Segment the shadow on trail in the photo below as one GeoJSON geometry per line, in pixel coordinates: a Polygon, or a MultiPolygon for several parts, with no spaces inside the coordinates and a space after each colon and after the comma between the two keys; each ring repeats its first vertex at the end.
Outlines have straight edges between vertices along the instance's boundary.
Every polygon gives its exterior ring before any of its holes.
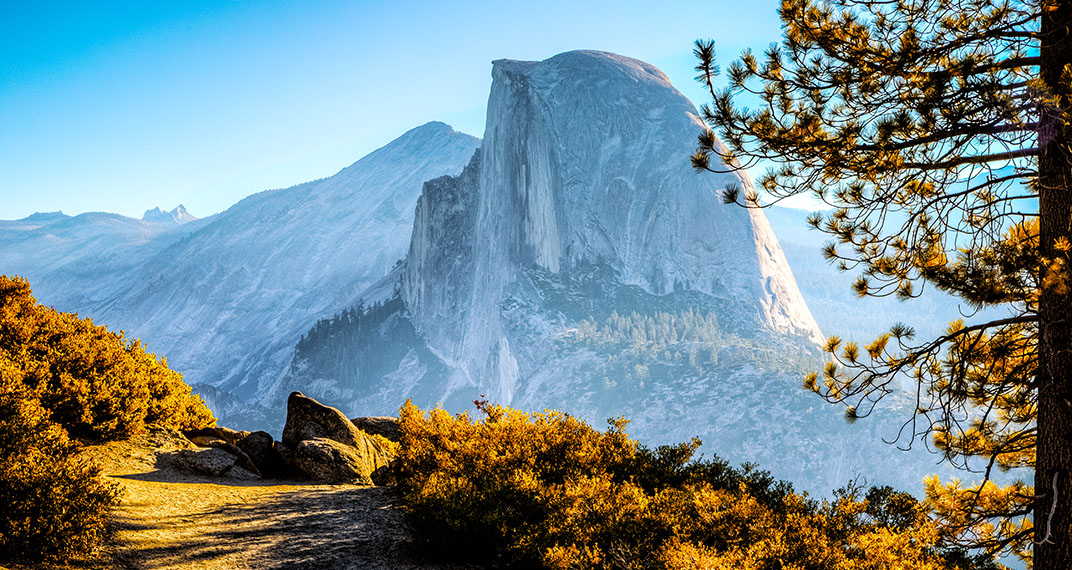
{"type": "Polygon", "coordinates": [[[206,475],[177,471],[168,467],[162,467],[149,472],[125,474],[113,474],[108,476],[117,479],[124,479],[151,482],[195,484],[208,484],[222,486],[251,487],[266,487],[282,485],[312,485],[309,481],[290,479],[253,479],[247,480],[222,477],[213,477],[206,475]]]}
{"type": "MultiPolygon", "coordinates": [[[[410,545],[400,509],[393,508],[397,500],[397,490],[383,487],[300,490],[279,494],[254,503],[229,505],[212,511],[152,520],[155,528],[196,529],[197,540],[162,546],[127,543],[119,557],[125,567],[146,570],[197,565],[206,568],[216,567],[213,561],[240,554],[244,563],[239,567],[258,568],[374,569],[407,569],[443,567],[420,559],[410,545]]],[[[116,517],[116,523],[122,529],[147,529],[144,519],[137,521],[116,517]]]]}

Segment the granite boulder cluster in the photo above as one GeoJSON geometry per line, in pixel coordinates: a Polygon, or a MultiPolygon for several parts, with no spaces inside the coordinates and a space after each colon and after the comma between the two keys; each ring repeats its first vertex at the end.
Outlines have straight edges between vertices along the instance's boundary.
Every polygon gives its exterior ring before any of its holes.
{"type": "Polygon", "coordinates": [[[325,405],[294,391],[288,398],[287,417],[281,440],[277,441],[266,431],[238,431],[223,427],[214,427],[184,432],[191,445],[166,457],[180,469],[204,475],[244,480],[267,479],[302,479],[326,483],[376,485],[392,484],[391,465],[393,454],[390,448],[399,438],[397,419],[388,417],[348,418],[338,409],[325,405]]]}

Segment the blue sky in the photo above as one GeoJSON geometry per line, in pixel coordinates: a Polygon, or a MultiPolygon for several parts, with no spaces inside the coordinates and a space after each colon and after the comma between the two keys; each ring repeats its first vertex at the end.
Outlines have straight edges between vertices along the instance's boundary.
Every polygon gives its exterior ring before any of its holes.
{"type": "Polygon", "coordinates": [[[698,38],[714,38],[723,65],[747,46],[759,50],[778,39],[777,1],[603,2],[443,2],[281,1],[19,2],[0,0],[0,219],[17,219],[38,211],[108,211],[136,217],[156,205],[168,210],[181,202],[198,217],[221,211],[248,194],[329,176],[412,127],[433,120],[443,120],[463,132],[482,135],[492,60],[502,58],[539,60],[572,49],[603,49],[638,58],[659,66],[696,104],[703,102],[703,90],[693,80],[692,42],[698,38]]]}

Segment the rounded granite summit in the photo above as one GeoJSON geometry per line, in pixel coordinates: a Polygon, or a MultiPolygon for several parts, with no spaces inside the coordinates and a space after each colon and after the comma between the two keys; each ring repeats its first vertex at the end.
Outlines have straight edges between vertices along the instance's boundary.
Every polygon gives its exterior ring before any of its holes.
{"type": "Polygon", "coordinates": [[[611,75],[622,73],[639,82],[655,82],[664,87],[673,88],[668,77],[656,67],[644,61],[609,52],[594,50],[575,50],[562,53],[542,61],[530,61],[503,59],[493,61],[493,73],[498,72],[508,74],[528,74],[538,70],[542,73],[554,73],[562,77],[578,78],[587,75],[611,75]]]}

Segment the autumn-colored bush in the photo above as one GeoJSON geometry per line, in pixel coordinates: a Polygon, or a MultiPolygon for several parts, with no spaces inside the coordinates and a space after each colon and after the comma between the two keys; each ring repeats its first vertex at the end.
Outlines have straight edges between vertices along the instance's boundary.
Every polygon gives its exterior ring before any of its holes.
{"type": "Polygon", "coordinates": [[[30,559],[61,558],[90,551],[102,538],[109,508],[115,504],[118,494],[116,486],[103,481],[98,467],[80,461],[75,455],[75,448],[63,429],[48,419],[49,414],[22,384],[21,370],[0,353],[0,506],[0,558],[30,559]]]}
{"type": "Polygon", "coordinates": [[[165,360],[145,351],[139,340],[127,341],[122,333],[114,333],[74,314],[60,312],[37,303],[26,280],[16,277],[0,276],[0,353],[21,371],[22,383],[49,413],[49,418],[63,427],[73,436],[106,439],[124,438],[142,431],[148,422],[181,429],[191,429],[212,425],[215,420],[199,397],[191,394],[190,387],[183,382],[180,374],[168,368],[165,360]]]}
{"type": "Polygon", "coordinates": [[[698,441],[651,450],[637,444],[624,433],[625,420],[612,420],[608,431],[600,432],[579,420],[559,412],[527,413],[495,405],[481,404],[486,417],[477,422],[467,414],[452,415],[438,408],[425,413],[408,402],[400,411],[402,442],[397,466],[403,498],[416,536],[441,553],[472,562],[507,567],[538,567],[560,569],[670,569],[731,568],[747,570],[782,568],[845,570],[950,569],[953,556],[937,547],[938,533],[920,504],[909,495],[884,488],[867,492],[851,486],[837,492],[832,500],[819,502],[792,491],[792,487],[751,466],[734,469],[721,460],[693,461],[698,441]]]}
{"type": "Polygon", "coordinates": [[[184,430],[212,425],[216,421],[199,397],[193,395],[179,374],[167,368],[165,361],[147,353],[138,341],[127,341],[122,333],[113,333],[86,319],[37,304],[25,279],[0,276],[0,557],[23,560],[60,559],[91,550],[101,539],[109,509],[117,502],[117,488],[103,480],[99,468],[80,459],[72,437],[100,439],[122,439],[143,431],[149,422],[184,430]]]}

